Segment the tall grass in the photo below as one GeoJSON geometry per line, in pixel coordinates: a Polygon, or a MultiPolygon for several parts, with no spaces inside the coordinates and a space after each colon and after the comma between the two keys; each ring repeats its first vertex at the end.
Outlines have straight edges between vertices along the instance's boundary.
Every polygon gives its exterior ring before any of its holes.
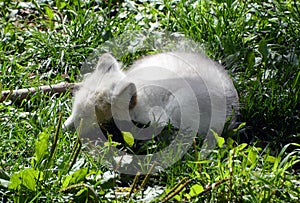
{"type": "Polygon", "coordinates": [[[184,32],[188,36],[202,43],[206,52],[212,57],[222,62],[230,71],[240,94],[241,110],[241,119],[247,122],[248,127],[246,132],[249,140],[258,137],[264,141],[279,143],[286,143],[287,136],[291,139],[296,140],[297,135],[300,125],[299,111],[300,107],[299,92],[300,83],[299,78],[300,73],[299,64],[300,54],[299,23],[296,19],[300,17],[299,9],[300,5],[297,1],[211,1],[202,1],[198,3],[192,1],[188,2],[179,2],[179,4],[168,4],[167,8],[173,18],[170,26],[176,31],[184,32]]]}
{"type": "MultiPolygon", "coordinates": [[[[100,48],[104,42],[126,32],[138,30],[180,32],[202,44],[204,52],[224,65],[231,75],[240,95],[241,108],[239,122],[246,122],[245,126],[233,133],[235,136],[226,135],[226,145],[217,147],[207,158],[203,158],[200,146],[196,144],[183,159],[163,172],[149,177],[121,175],[104,167],[103,162],[88,154],[77,140],[77,133],[60,132],[60,123],[70,114],[71,94],[49,96],[38,93],[23,101],[6,101],[0,104],[0,135],[2,140],[0,148],[0,199],[4,202],[71,202],[80,202],[119,201],[134,202],[138,200],[166,201],[213,202],[298,202],[300,195],[299,159],[300,105],[299,97],[300,77],[299,65],[300,53],[299,23],[300,15],[300,4],[297,0],[275,1],[152,1],[55,1],[41,1],[33,0],[25,2],[3,0],[0,4],[0,82],[3,89],[16,89],[68,81],[72,82],[77,81],[83,62],[96,49],[100,48]]],[[[126,64],[129,58],[119,58],[126,64]]]]}

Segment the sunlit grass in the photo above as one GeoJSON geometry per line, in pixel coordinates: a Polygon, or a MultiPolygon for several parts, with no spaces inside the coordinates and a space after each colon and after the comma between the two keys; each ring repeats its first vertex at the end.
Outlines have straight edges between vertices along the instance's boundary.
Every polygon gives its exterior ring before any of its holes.
{"type": "Polygon", "coordinates": [[[153,175],[148,179],[143,176],[137,177],[134,185],[134,177],[119,174],[109,170],[99,161],[86,152],[77,140],[77,133],[64,132],[60,131],[60,118],[64,121],[69,114],[72,101],[70,94],[49,96],[38,93],[23,101],[6,101],[0,104],[0,134],[2,142],[0,148],[1,159],[0,166],[0,201],[31,202],[81,202],[120,201],[133,202],[147,197],[148,189],[153,189],[152,200],[159,201],[220,202],[298,202],[300,197],[299,154],[300,122],[299,118],[300,100],[299,94],[300,80],[300,41],[299,34],[300,4],[296,1],[197,1],[143,2],[145,3],[110,1],[81,1],[67,2],[58,0],[45,3],[38,1],[23,2],[5,1],[1,3],[0,20],[0,81],[4,90],[24,88],[67,81],[72,82],[77,81],[83,62],[96,49],[101,47],[104,42],[125,32],[137,30],[180,32],[200,43],[207,54],[224,65],[231,75],[240,95],[241,108],[239,121],[247,124],[232,136],[226,135],[225,145],[212,151],[208,157],[202,157],[201,148],[197,144],[177,163],[160,174],[153,175]]]}

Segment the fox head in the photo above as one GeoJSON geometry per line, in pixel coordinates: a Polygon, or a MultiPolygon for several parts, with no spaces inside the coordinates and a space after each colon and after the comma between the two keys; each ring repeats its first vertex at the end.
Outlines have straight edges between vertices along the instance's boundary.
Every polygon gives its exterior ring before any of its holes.
{"type": "Polygon", "coordinates": [[[64,128],[70,128],[79,127],[81,121],[85,128],[90,128],[90,125],[98,125],[110,121],[113,117],[124,118],[128,119],[128,110],[132,108],[136,105],[137,97],[135,84],[129,81],[125,80],[125,75],[121,69],[120,65],[111,54],[106,53],[99,58],[96,69],[82,82],[82,86],[80,88],[75,94],[75,98],[73,104],[72,114],[71,115],[64,124],[64,128]]]}

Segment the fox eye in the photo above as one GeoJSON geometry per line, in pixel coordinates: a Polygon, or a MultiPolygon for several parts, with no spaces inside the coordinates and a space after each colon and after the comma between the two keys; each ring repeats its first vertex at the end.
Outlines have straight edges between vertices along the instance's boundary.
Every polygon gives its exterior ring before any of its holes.
{"type": "Polygon", "coordinates": [[[129,109],[132,109],[136,106],[137,102],[137,95],[135,92],[134,95],[132,95],[129,105],[129,109]]]}

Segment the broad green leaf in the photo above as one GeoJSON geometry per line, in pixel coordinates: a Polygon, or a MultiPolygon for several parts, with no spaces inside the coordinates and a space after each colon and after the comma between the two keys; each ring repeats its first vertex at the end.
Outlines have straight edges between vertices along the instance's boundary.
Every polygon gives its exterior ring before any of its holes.
{"type": "Polygon", "coordinates": [[[47,6],[44,7],[46,13],[50,20],[54,18],[54,13],[51,8],[50,8],[47,6]]]}
{"type": "Polygon", "coordinates": [[[215,131],[211,130],[217,142],[219,148],[223,148],[222,147],[225,142],[225,139],[222,137],[218,136],[218,135],[215,131]]]}
{"type": "Polygon", "coordinates": [[[33,190],[31,191],[36,191],[36,181],[38,181],[42,180],[43,176],[42,172],[36,171],[36,170],[32,168],[28,168],[18,173],[16,173],[12,175],[10,180],[9,189],[16,189],[20,187],[20,186],[24,186],[28,189],[33,190]]]}
{"type": "Polygon", "coordinates": [[[48,153],[49,141],[49,134],[46,132],[42,132],[39,136],[38,140],[36,140],[35,145],[35,151],[34,155],[35,165],[36,166],[40,163],[41,163],[44,158],[48,153]]]}
{"type": "Polygon", "coordinates": [[[229,137],[227,140],[226,148],[227,150],[232,149],[235,143],[235,141],[231,138],[229,137]]]}
{"type": "Polygon", "coordinates": [[[62,188],[65,188],[71,185],[80,183],[80,182],[84,181],[84,180],[86,177],[88,173],[88,168],[83,168],[78,170],[72,174],[66,177],[64,181],[63,180],[62,188]]]}
{"type": "Polygon", "coordinates": [[[67,3],[62,1],[58,1],[57,0],[56,5],[58,8],[58,10],[62,10],[67,4],[67,3]]]}
{"type": "Polygon", "coordinates": [[[71,2],[75,5],[73,6],[78,6],[80,4],[78,3],[80,2],[76,1],[71,2]]]}
{"type": "Polygon", "coordinates": [[[249,147],[251,148],[248,148],[248,158],[247,156],[248,161],[247,163],[248,165],[252,165],[256,163],[257,157],[257,151],[254,150],[253,147],[249,147]]]}
{"type": "Polygon", "coordinates": [[[190,189],[189,195],[192,197],[198,196],[200,193],[204,191],[204,189],[202,185],[198,184],[194,184],[190,189]]]}
{"type": "Polygon", "coordinates": [[[38,171],[37,171],[32,168],[28,168],[23,171],[22,178],[23,180],[22,184],[29,189],[33,191],[37,190],[36,189],[36,181],[38,178],[38,171]]]}
{"type": "Polygon", "coordinates": [[[249,145],[247,143],[243,143],[241,144],[236,147],[235,148],[237,152],[242,150],[249,145]]]}
{"type": "Polygon", "coordinates": [[[258,51],[259,49],[259,51],[262,55],[264,60],[266,60],[268,56],[268,49],[266,40],[261,40],[259,43],[258,51]]]}
{"type": "Polygon", "coordinates": [[[69,186],[70,184],[71,178],[72,180],[72,175],[70,175],[66,177],[63,182],[62,187],[63,189],[69,186]]]}
{"type": "Polygon", "coordinates": [[[83,194],[83,193],[87,191],[87,188],[85,186],[84,188],[78,191],[75,196],[79,196],[83,194]]]}
{"type": "Polygon", "coordinates": [[[248,66],[250,68],[252,68],[255,64],[255,55],[253,51],[251,51],[247,54],[248,66]]]}
{"type": "Polygon", "coordinates": [[[18,172],[20,173],[15,173],[11,176],[10,180],[9,189],[15,190],[16,189],[20,187],[22,183],[22,172],[18,172]]]}
{"type": "Polygon", "coordinates": [[[270,155],[266,155],[264,159],[265,161],[271,163],[275,163],[276,159],[276,157],[270,155]]]}
{"type": "Polygon", "coordinates": [[[181,199],[180,195],[176,195],[172,198],[179,202],[181,201],[181,199]]]}
{"type": "Polygon", "coordinates": [[[133,135],[129,132],[122,132],[122,135],[125,142],[129,147],[132,147],[134,144],[134,139],[133,135]]]}

